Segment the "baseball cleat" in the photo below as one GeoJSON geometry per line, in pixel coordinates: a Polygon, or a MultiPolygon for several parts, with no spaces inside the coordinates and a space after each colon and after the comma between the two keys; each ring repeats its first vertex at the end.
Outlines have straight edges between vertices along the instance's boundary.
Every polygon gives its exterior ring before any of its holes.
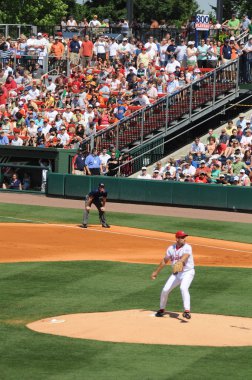
{"type": "Polygon", "coordinates": [[[102,224],[102,227],[105,228],[110,228],[110,225],[106,224],[102,224]]]}
{"type": "Polygon", "coordinates": [[[191,319],[191,316],[190,311],[185,311],[184,310],[183,317],[187,319],[191,319]]]}
{"type": "Polygon", "coordinates": [[[87,228],[87,224],[83,224],[79,227],[83,228],[87,228]]]}
{"type": "Polygon", "coordinates": [[[164,315],[164,311],[165,310],[161,309],[157,311],[155,315],[157,317],[163,317],[164,315]]]}

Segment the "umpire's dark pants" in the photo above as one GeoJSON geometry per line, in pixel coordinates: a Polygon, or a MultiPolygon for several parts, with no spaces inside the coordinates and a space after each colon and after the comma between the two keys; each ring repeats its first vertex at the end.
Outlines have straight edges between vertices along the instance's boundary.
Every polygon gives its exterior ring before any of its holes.
{"type": "MultiPolygon", "coordinates": [[[[90,208],[92,204],[94,204],[98,210],[99,214],[99,218],[102,225],[106,224],[106,221],[105,212],[101,210],[102,204],[100,200],[99,199],[97,200],[93,200],[91,203],[90,208]]],[[[86,208],[89,204],[89,196],[86,196],[85,204],[85,208],[84,212],[83,217],[83,224],[88,224],[89,212],[86,208]]]]}

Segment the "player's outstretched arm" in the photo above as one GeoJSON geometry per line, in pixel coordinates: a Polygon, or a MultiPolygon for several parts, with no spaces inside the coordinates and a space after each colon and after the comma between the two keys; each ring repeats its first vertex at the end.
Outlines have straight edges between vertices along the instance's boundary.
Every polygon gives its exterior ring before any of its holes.
{"type": "Polygon", "coordinates": [[[154,280],[155,280],[158,274],[166,265],[169,260],[170,259],[164,258],[160,263],[156,269],[151,275],[151,279],[154,280]]]}

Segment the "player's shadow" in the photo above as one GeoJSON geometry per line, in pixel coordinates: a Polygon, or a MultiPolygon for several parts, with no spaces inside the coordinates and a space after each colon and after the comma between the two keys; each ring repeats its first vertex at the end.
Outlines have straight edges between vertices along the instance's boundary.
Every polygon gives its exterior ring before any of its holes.
{"type": "Polygon", "coordinates": [[[181,318],[179,313],[171,312],[167,311],[166,313],[165,311],[165,315],[169,316],[171,318],[177,319],[177,320],[181,322],[179,323],[188,323],[188,321],[187,321],[182,318],[181,318]]]}
{"type": "Polygon", "coordinates": [[[168,311],[167,310],[164,314],[164,317],[166,317],[166,316],[171,318],[176,319],[181,323],[188,323],[188,321],[184,320],[186,319],[181,318],[179,313],[172,312],[168,311]]]}

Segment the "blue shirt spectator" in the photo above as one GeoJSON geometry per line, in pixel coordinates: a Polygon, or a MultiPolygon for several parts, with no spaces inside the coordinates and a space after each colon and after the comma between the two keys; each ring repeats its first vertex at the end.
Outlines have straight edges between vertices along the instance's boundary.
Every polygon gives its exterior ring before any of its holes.
{"type": "Polygon", "coordinates": [[[85,162],[87,173],[87,174],[92,175],[100,175],[101,171],[102,162],[100,158],[97,154],[97,149],[95,148],[93,148],[91,154],[90,154],[86,157],[85,162]]]}
{"type": "Polygon", "coordinates": [[[0,131],[0,145],[9,145],[9,141],[8,137],[4,135],[4,131],[0,131]]]}

